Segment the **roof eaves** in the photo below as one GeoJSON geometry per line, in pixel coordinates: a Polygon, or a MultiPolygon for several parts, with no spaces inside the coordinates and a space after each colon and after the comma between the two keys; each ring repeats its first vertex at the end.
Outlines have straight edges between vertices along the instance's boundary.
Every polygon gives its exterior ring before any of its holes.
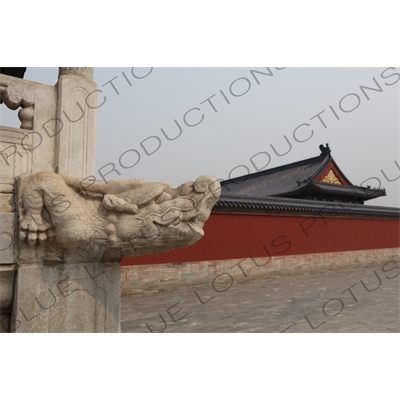
{"type": "Polygon", "coordinates": [[[242,197],[237,195],[233,196],[222,196],[218,201],[213,210],[217,211],[225,208],[246,209],[250,207],[255,207],[260,210],[280,211],[309,212],[321,214],[323,213],[341,215],[358,215],[396,218],[400,218],[400,209],[391,207],[375,206],[362,205],[358,204],[330,202],[314,201],[301,199],[279,198],[275,197],[259,198],[242,197]]]}
{"type": "Polygon", "coordinates": [[[375,189],[367,188],[359,186],[349,186],[339,185],[322,182],[312,182],[311,186],[318,191],[323,193],[327,193],[336,194],[344,196],[354,196],[365,199],[371,199],[387,195],[386,194],[386,189],[375,189]]]}

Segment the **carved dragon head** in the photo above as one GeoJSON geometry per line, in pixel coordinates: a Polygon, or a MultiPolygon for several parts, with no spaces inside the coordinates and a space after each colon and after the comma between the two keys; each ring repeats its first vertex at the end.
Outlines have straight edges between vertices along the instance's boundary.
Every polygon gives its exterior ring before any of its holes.
{"type": "Polygon", "coordinates": [[[27,242],[31,248],[42,247],[48,255],[57,246],[57,254],[62,253],[60,260],[97,262],[106,259],[115,260],[125,256],[133,256],[158,253],[191,245],[199,240],[204,234],[203,227],[220,195],[221,189],[218,180],[210,176],[203,176],[192,182],[187,182],[174,189],[165,184],[148,182],[140,179],[132,179],[123,181],[95,182],[89,186],[84,186],[81,179],[62,176],[51,172],[39,172],[35,174],[21,175],[18,181],[18,201],[21,243],[27,242]]]}
{"type": "MultiPolygon", "coordinates": [[[[113,228],[109,237],[110,245],[121,248],[122,256],[131,256],[157,253],[188,246],[196,242],[204,236],[203,227],[220,195],[221,191],[220,184],[213,176],[202,176],[195,181],[186,183],[175,189],[165,185],[162,191],[136,210],[133,203],[119,203],[119,207],[132,210],[132,214],[126,215],[114,223],[115,232],[113,228]]],[[[105,197],[102,204],[107,203],[107,208],[112,200],[116,200],[105,197]]]]}

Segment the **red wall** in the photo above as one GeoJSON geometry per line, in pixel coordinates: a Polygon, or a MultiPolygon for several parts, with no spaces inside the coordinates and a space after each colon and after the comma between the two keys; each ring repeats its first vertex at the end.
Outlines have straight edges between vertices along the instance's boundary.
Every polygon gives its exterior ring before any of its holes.
{"type": "Polygon", "coordinates": [[[122,265],[138,265],[172,263],[255,257],[262,257],[330,252],[400,247],[400,220],[343,218],[259,215],[218,214],[212,213],[204,228],[205,235],[200,241],[189,247],[161,254],[135,257],[127,257],[122,260],[122,265]]]}

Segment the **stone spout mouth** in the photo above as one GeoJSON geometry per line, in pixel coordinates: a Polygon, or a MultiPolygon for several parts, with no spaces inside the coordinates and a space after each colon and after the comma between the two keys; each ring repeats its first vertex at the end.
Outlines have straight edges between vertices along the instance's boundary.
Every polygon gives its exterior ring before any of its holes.
{"type": "Polygon", "coordinates": [[[187,223],[192,232],[196,235],[198,235],[202,237],[204,236],[204,229],[203,231],[204,222],[202,222],[196,219],[193,219],[187,222],[187,223]]]}
{"type": "Polygon", "coordinates": [[[203,228],[211,213],[212,209],[219,198],[221,193],[221,186],[218,180],[211,176],[201,176],[194,182],[188,182],[175,189],[172,195],[174,198],[169,197],[165,202],[160,203],[160,207],[167,207],[167,211],[161,217],[154,220],[154,223],[160,226],[166,227],[171,230],[186,232],[192,237],[191,242],[193,243],[205,235],[203,228]]]}

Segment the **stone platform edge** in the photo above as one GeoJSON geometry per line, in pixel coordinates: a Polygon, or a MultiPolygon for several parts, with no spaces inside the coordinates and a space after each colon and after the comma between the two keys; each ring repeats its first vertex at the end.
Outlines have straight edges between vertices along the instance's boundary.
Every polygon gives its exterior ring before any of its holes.
{"type": "Polygon", "coordinates": [[[287,256],[263,257],[179,263],[122,266],[121,277],[121,296],[129,296],[169,292],[181,287],[199,287],[212,285],[216,288],[223,288],[233,284],[279,277],[318,273],[327,271],[348,269],[378,265],[390,262],[400,264],[400,247],[395,248],[322,253],[287,256]]]}

